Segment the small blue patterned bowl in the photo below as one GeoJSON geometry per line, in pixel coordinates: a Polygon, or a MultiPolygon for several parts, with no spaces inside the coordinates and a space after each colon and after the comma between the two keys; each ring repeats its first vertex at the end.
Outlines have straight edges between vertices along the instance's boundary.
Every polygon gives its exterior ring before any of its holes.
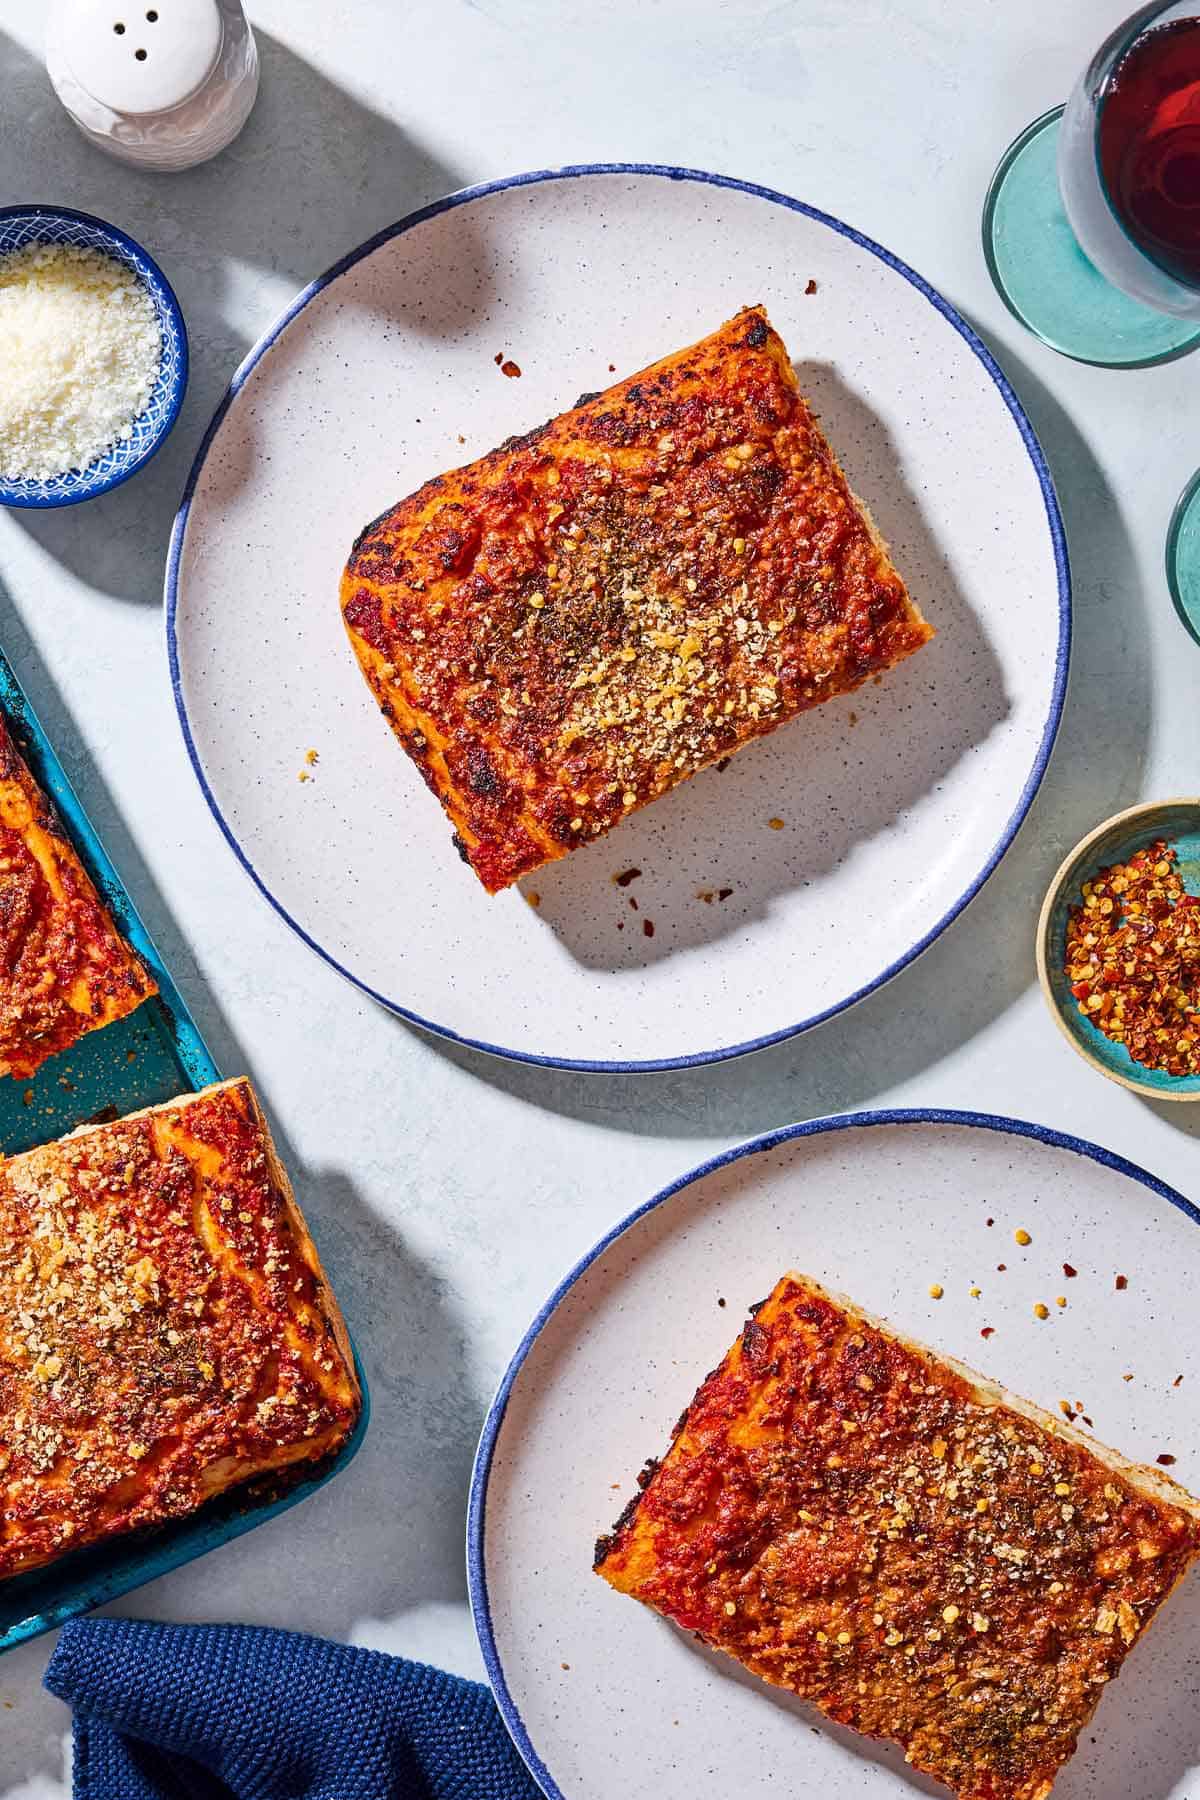
{"type": "Polygon", "coordinates": [[[162,334],[162,357],[158,380],[147,406],[135,421],[129,438],[116,444],[85,467],[47,478],[0,479],[0,504],[28,508],[50,508],[74,504],[98,496],[128,479],[154,455],[173,427],[180,410],[189,375],[186,327],[176,297],[159,268],[138,244],[116,228],[88,214],[65,208],[38,205],[0,207],[0,257],[33,242],[63,243],[107,253],[135,272],[153,301],[162,334]]]}
{"type": "Polygon", "coordinates": [[[1200,801],[1199,797],[1148,803],[1130,808],[1100,825],[1071,852],[1054,877],[1044,901],[1037,934],[1037,967],[1043,994],[1055,1020],[1081,1057],[1106,1076],[1145,1097],[1162,1100],[1200,1101],[1200,1075],[1175,1076],[1136,1063],[1123,1044],[1110,1040],[1079,1010],[1064,967],[1069,910],[1080,903],[1082,886],[1105,867],[1127,861],[1134,853],[1162,838],[1177,852],[1177,870],[1187,894],[1200,895],[1200,801]]]}

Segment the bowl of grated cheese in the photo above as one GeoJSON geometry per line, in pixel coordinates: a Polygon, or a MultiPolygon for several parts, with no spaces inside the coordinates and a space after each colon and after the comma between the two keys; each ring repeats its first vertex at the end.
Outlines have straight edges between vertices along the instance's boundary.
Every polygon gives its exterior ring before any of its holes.
{"type": "Polygon", "coordinates": [[[74,504],[99,495],[127,480],[154,455],[176,422],[188,379],[187,333],[177,299],[158,266],[132,238],[96,217],[66,208],[32,205],[0,207],[0,505],[45,508],[74,504]]]}

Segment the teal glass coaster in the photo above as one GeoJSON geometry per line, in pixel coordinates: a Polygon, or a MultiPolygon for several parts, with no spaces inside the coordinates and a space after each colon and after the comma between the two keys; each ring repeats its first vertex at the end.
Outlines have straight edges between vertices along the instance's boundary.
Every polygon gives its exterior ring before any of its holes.
{"type": "Polygon", "coordinates": [[[1050,347],[1080,361],[1110,367],[1141,367],[1168,360],[1200,343],[1196,322],[1162,314],[1126,296],[1101,276],[1079,247],[1062,206],[1057,173],[1057,141],[1062,111],[1060,106],[1034,121],[1005,152],[989,187],[983,215],[983,247],[992,279],[1010,311],[1050,347]]]}
{"type": "Polygon", "coordinates": [[[1168,532],[1166,554],[1167,579],[1177,612],[1192,637],[1200,644],[1200,472],[1185,489],[1176,506],[1168,532]]]}

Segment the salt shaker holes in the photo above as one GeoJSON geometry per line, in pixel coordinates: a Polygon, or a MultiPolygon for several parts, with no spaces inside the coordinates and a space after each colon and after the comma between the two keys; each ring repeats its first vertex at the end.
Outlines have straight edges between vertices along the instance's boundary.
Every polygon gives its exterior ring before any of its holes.
{"type": "Polygon", "coordinates": [[[253,104],[258,84],[258,57],[241,0],[42,0],[46,15],[46,62],[51,81],[66,110],[91,143],[127,163],[166,171],[190,167],[216,154],[238,134],[253,104]]]}

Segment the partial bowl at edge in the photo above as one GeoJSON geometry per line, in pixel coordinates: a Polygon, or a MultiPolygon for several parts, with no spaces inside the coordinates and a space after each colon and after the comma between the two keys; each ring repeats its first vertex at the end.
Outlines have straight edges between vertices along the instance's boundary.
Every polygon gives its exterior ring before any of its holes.
{"type": "Polygon", "coordinates": [[[1137,1064],[1124,1046],[1109,1039],[1079,1011],[1065,968],[1065,940],[1070,909],[1080,903],[1083,884],[1094,878],[1101,868],[1126,861],[1138,850],[1162,838],[1177,851],[1179,871],[1189,892],[1200,893],[1200,797],[1183,797],[1137,805],[1112,816],[1083,838],[1063,861],[1050,884],[1039,918],[1036,949],[1039,983],[1052,1016],[1079,1055],[1102,1074],[1148,1099],[1183,1101],[1200,1101],[1200,1075],[1175,1076],[1137,1064]]]}

